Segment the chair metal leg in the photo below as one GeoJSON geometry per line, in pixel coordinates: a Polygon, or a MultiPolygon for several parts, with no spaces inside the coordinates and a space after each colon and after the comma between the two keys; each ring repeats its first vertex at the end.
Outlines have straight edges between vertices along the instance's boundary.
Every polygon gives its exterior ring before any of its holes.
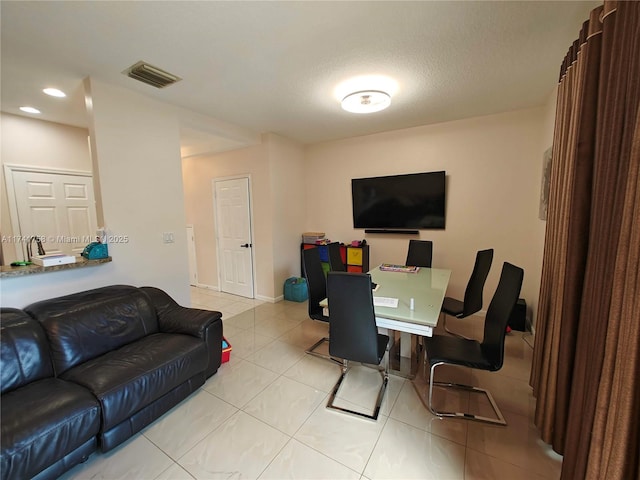
{"type": "Polygon", "coordinates": [[[430,372],[428,406],[429,410],[435,415],[441,417],[453,417],[460,418],[505,426],[507,423],[491,394],[488,390],[467,385],[443,382],[434,382],[434,376],[435,368],[440,365],[446,362],[439,362],[431,366],[430,372]],[[434,408],[432,403],[433,389],[434,385],[439,387],[457,389],[475,393],[482,393],[486,395],[489,400],[498,419],[462,412],[453,412],[439,411],[434,408]]]}
{"type": "Polygon", "coordinates": [[[340,365],[342,364],[341,360],[335,358],[328,355],[317,352],[314,350],[325,342],[329,343],[329,338],[327,337],[322,338],[313,345],[306,350],[305,353],[321,358],[325,359],[330,360],[340,365]]]}
{"type": "Polygon", "coordinates": [[[336,406],[333,404],[342,383],[349,369],[347,360],[343,360],[342,367],[342,372],[331,394],[328,402],[326,408],[335,410],[362,418],[376,421],[379,415],[381,406],[388,382],[388,355],[387,355],[387,360],[383,369],[378,369],[382,377],[382,384],[378,394],[375,407],[372,414],[368,414],[336,406]]]}
{"type": "Polygon", "coordinates": [[[461,338],[469,340],[470,338],[467,337],[461,334],[455,332],[448,329],[446,324],[447,314],[443,312],[443,327],[446,332],[450,334],[459,338],[461,338]]]}

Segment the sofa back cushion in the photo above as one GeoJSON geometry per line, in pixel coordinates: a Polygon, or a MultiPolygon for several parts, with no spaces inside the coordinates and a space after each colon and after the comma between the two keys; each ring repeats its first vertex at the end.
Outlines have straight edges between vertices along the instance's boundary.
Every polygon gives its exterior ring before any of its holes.
{"type": "Polygon", "coordinates": [[[41,323],[48,336],[55,372],[58,375],[73,367],[137,340],[147,335],[158,332],[158,325],[156,312],[148,297],[139,288],[123,285],[113,285],[34,303],[23,309],[41,323]]]}
{"type": "Polygon", "coordinates": [[[53,369],[49,353],[46,336],[40,324],[21,310],[10,308],[2,308],[0,315],[0,383],[2,394],[9,392],[29,383],[45,378],[53,376],[53,369]]]}

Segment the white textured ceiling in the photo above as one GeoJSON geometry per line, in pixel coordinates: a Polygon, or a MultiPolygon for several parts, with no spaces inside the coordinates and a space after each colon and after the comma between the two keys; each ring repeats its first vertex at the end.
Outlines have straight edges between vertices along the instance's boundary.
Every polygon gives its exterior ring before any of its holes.
{"type": "MultiPolygon", "coordinates": [[[[76,125],[85,125],[81,79],[90,76],[258,133],[273,132],[306,144],[543,105],[556,83],[561,61],[596,1],[493,1],[341,2],[93,1],[89,2],[55,1],[1,1],[2,54],[2,111],[19,114],[18,106],[28,104],[41,108],[43,119],[76,125]],[[352,77],[372,74],[390,77],[398,83],[389,109],[368,116],[343,112],[335,95],[336,86],[352,77]],[[141,59],[182,77],[182,81],[161,91],[128,78],[120,72],[141,59]],[[56,86],[72,94],[65,100],[47,98],[39,92],[46,86],[56,86]]],[[[205,140],[187,127],[184,134],[192,134],[193,146],[205,140]]]]}

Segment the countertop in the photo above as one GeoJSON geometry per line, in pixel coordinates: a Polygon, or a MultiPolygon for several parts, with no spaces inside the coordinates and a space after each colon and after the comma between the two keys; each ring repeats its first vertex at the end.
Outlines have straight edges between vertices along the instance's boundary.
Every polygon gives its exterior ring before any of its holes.
{"type": "Polygon", "coordinates": [[[45,267],[33,264],[26,266],[19,266],[15,267],[11,266],[0,266],[0,278],[6,278],[58,271],[68,270],[98,265],[113,261],[111,257],[107,257],[102,259],[88,260],[83,257],[76,257],[76,262],[74,263],[60,265],[56,265],[45,267]]]}

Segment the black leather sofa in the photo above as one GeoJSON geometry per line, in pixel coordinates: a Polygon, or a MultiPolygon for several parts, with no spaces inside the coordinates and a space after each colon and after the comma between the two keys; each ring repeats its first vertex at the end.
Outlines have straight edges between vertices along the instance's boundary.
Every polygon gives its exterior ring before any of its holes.
{"type": "Polygon", "coordinates": [[[164,292],[156,288],[116,285],[37,302],[21,310],[3,308],[0,314],[1,370],[1,480],[55,478],[87,458],[94,450],[108,451],[138,432],[200,387],[220,367],[222,344],[221,313],[181,307],[164,292]]]}

